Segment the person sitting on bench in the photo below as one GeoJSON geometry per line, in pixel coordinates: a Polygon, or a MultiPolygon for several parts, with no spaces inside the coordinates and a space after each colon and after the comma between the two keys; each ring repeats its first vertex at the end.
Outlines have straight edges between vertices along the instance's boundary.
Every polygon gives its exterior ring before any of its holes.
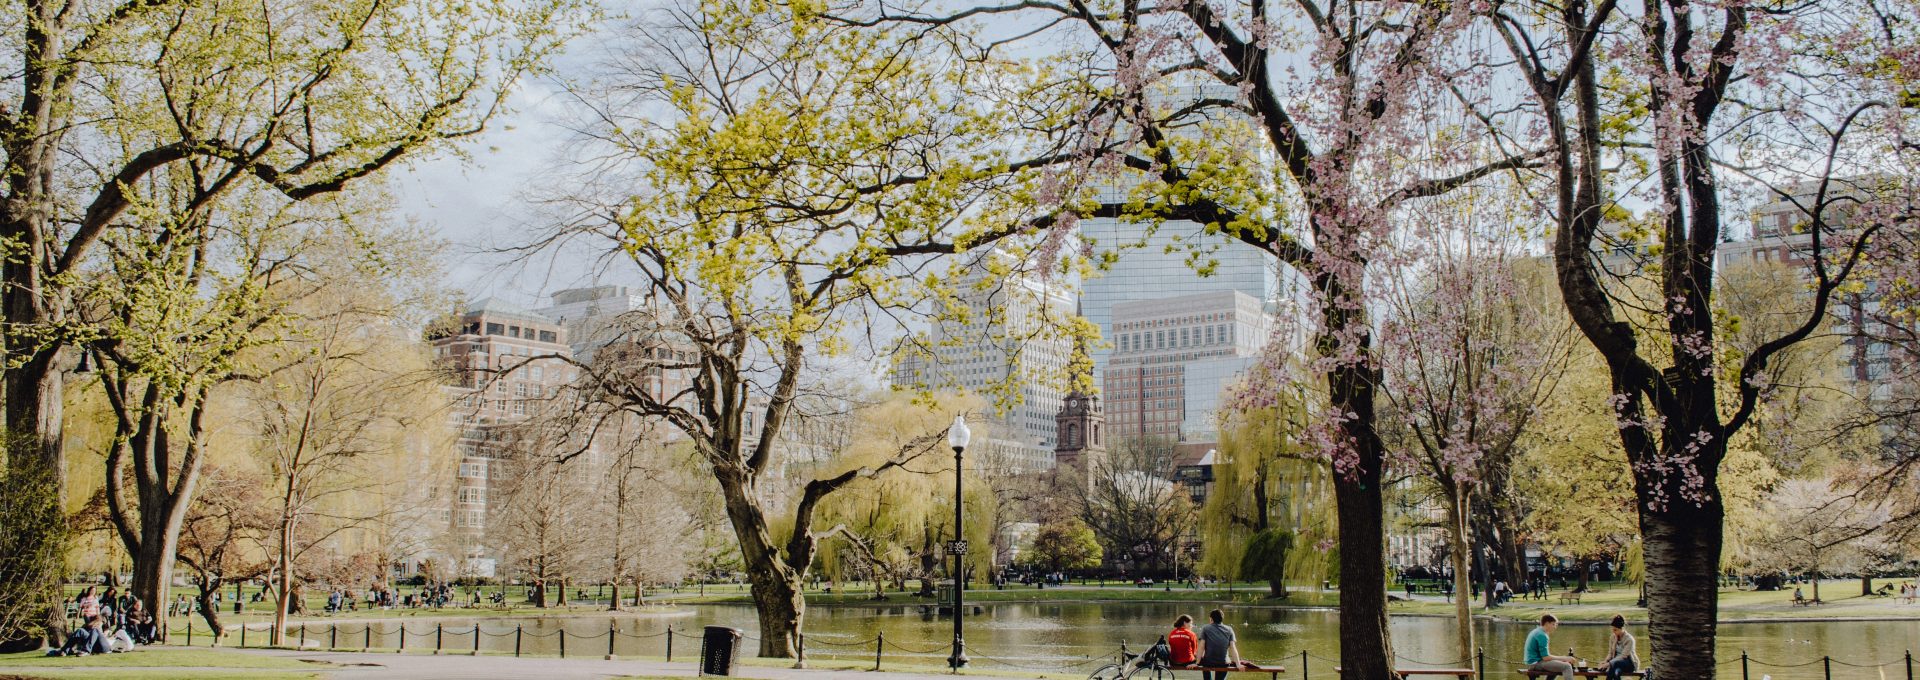
{"type": "Polygon", "coordinates": [[[1636,649],[1636,641],[1633,635],[1625,629],[1625,618],[1617,614],[1611,619],[1610,653],[1605,665],[1608,680],[1620,680],[1623,675],[1637,671],[1639,664],[1636,649]]]}
{"type": "Polygon", "coordinates": [[[1182,614],[1176,619],[1173,630],[1166,636],[1170,651],[1169,663],[1176,667],[1193,665],[1197,661],[1198,638],[1195,632],[1190,626],[1192,619],[1189,615],[1182,614]]]}
{"type": "MultiPolygon", "coordinates": [[[[1242,666],[1244,663],[1237,648],[1237,638],[1233,629],[1224,623],[1224,614],[1220,608],[1209,611],[1210,624],[1200,629],[1198,637],[1201,643],[1199,665],[1206,668],[1233,668],[1242,666]]],[[[1227,671],[1202,671],[1202,680],[1227,680],[1227,671]]]]}
{"type": "Polygon", "coordinates": [[[1807,602],[1800,587],[1796,587],[1793,594],[1792,602],[1795,604],[1801,604],[1807,602]]]}
{"type": "Polygon", "coordinates": [[[1543,614],[1540,618],[1540,625],[1528,634],[1525,643],[1523,661],[1528,664],[1528,670],[1530,674],[1558,675],[1563,680],[1571,680],[1575,677],[1573,665],[1579,663],[1576,658],[1568,656],[1554,656],[1550,654],[1550,635],[1558,626],[1557,617],[1551,614],[1543,614]]]}

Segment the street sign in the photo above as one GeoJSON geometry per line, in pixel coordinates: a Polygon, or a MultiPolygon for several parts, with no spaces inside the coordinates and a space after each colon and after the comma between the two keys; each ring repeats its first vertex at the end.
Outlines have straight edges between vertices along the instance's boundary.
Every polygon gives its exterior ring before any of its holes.
{"type": "Polygon", "coordinates": [[[945,548],[946,553],[950,555],[961,555],[966,554],[968,547],[968,542],[964,540],[955,540],[946,543],[945,548]]]}

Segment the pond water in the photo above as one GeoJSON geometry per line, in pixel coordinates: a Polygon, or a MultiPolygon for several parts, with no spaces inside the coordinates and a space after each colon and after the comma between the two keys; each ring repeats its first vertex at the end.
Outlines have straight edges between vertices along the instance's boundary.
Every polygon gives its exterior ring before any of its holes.
{"type": "MultiPolygon", "coordinates": [[[[966,619],[966,636],[974,666],[1087,673],[1126,642],[1135,651],[1158,639],[1180,613],[1204,619],[1207,606],[1196,603],[990,603],[966,619]]],[[[1776,680],[1826,678],[1822,655],[1833,656],[1832,678],[1899,680],[1909,677],[1904,656],[1910,649],[1920,653],[1920,620],[1722,624],[1718,640],[1722,679],[1741,678],[1740,654],[1746,651],[1752,680],[1768,676],[1776,680]]],[[[758,634],[753,608],[745,605],[693,605],[690,614],[653,617],[590,617],[480,620],[481,644],[485,650],[511,652],[517,640],[526,654],[557,654],[563,629],[567,655],[597,656],[607,654],[609,625],[617,631],[613,648],[618,655],[662,655],[666,650],[668,625],[673,629],[675,660],[695,658],[701,626],[722,625],[741,629],[749,638],[758,634]]],[[[807,653],[810,658],[873,660],[877,635],[885,634],[884,664],[943,665],[951,643],[951,620],[923,613],[917,604],[889,607],[814,607],[807,613],[807,653]]],[[[1285,665],[1288,677],[1300,677],[1302,652],[1307,653],[1308,678],[1333,678],[1331,659],[1337,658],[1337,611],[1234,607],[1226,615],[1239,634],[1242,654],[1255,661],[1285,665]]],[[[1391,623],[1397,652],[1405,666],[1455,666],[1451,618],[1394,617],[1391,623]]],[[[1530,625],[1479,622],[1478,635],[1490,668],[1515,667],[1530,625]]],[[[1555,654],[1569,649],[1590,660],[1603,656],[1605,625],[1563,625],[1552,640],[1555,654]]],[[[337,646],[398,647],[399,623],[373,623],[370,637],[358,622],[342,622],[337,646]]],[[[439,643],[450,650],[473,647],[472,622],[447,622],[439,643]]],[[[409,622],[406,647],[432,648],[436,633],[431,623],[409,622]]],[[[1644,660],[1649,650],[1644,627],[1633,627],[1644,660]]],[[[324,640],[325,630],[315,626],[307,632],[310,640],[324,640]]],[[[750,638],[741,649],[750,655],[756,646],[750,638]]]]}

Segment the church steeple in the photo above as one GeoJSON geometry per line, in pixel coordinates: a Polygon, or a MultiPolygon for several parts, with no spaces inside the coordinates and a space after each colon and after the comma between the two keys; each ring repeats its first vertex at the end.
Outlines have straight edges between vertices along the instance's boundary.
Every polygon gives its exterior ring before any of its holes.
{"type": "MultiPolygon", "coordinates": [[[[1105,440],[1104,415],[1100,398],[1093,390],[1093,363],[1086,349],[1085,336],[1076,335],[1073,351],[1069,361],[1069,391],[1056,418],[1056,468],[1074,467],[1086,471],[1093,458],[1105,456],[1105,440]]],[[[1080,314],[1080,306],[1076,300],[1076,315],[1080,314]]]]}

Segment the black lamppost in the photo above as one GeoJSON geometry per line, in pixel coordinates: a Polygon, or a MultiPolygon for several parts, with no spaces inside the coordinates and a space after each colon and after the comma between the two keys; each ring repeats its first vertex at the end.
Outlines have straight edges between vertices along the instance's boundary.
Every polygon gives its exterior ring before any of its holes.
{"type": "Polygon", "coordinates": [[[953,559],[953,652],[949,660],[950,667],[955,674],[970,661],[964,652],[963,629],[965,573],[964,560],[967,549],[962,523],[963,517],[964,497],[962,493],[963,467],[963,452],[969,442],[970,433],[963,416],[957,416],[949,429],[949,442],[955,454],[955,539],[947,544],[948,551],[953,559]]]}

